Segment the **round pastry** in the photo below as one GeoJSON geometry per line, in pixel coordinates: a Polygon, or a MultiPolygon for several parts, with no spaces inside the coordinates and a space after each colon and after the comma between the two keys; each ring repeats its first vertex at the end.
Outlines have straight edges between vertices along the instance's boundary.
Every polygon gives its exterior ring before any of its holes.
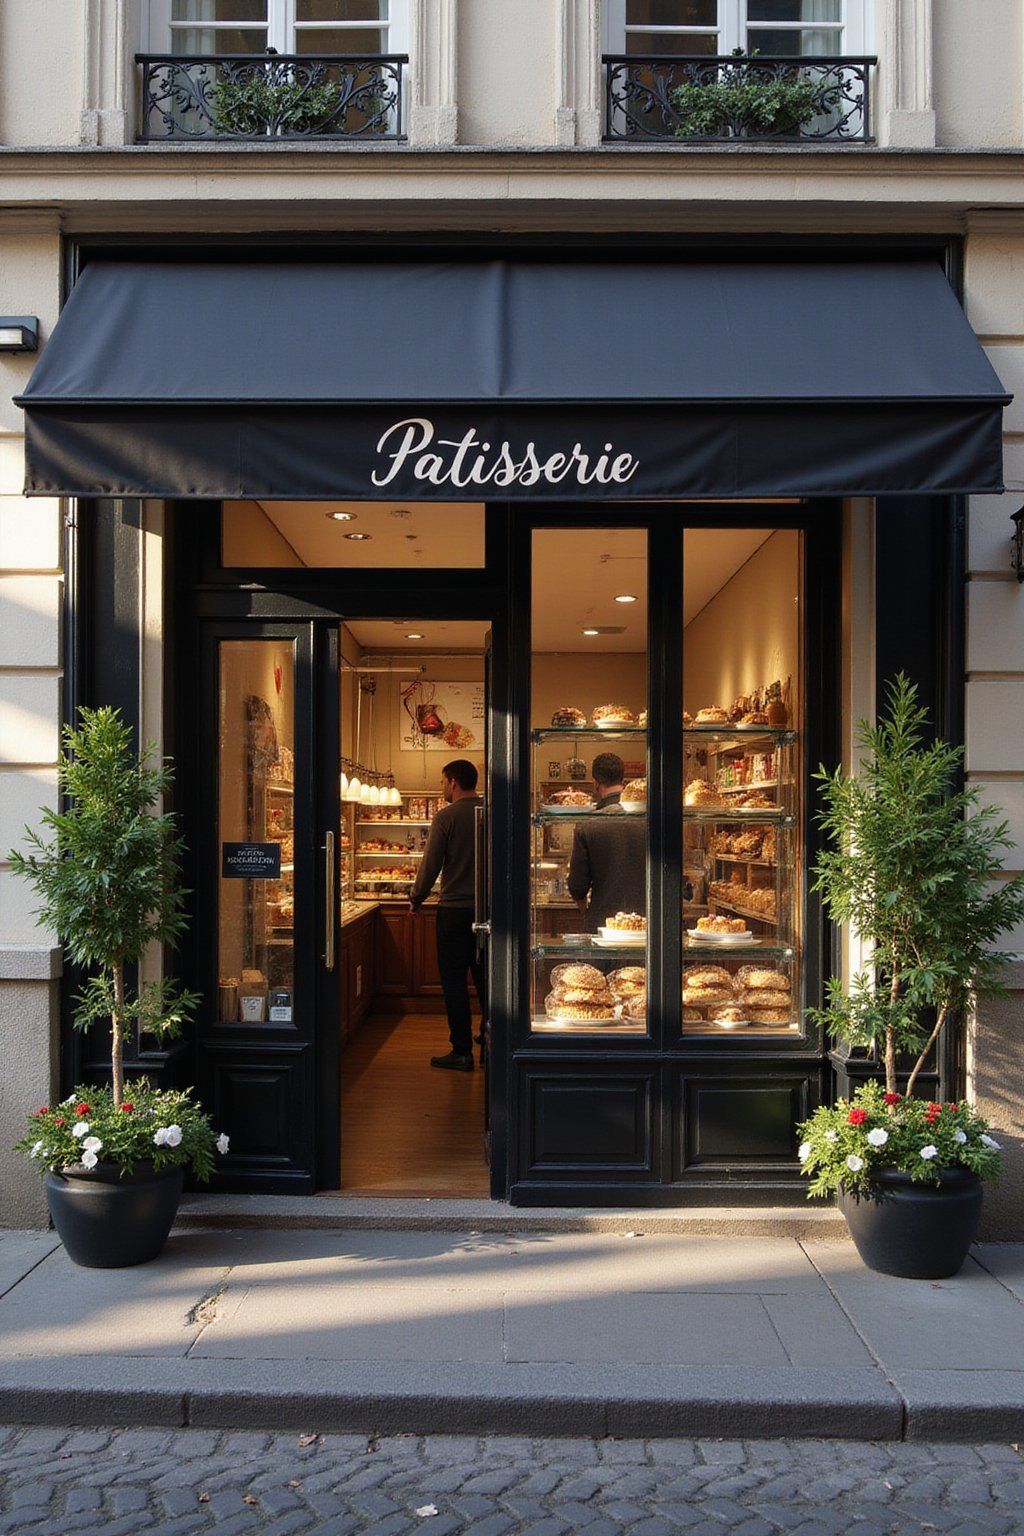
{"type": "Polygon", "coordinates": [[[695,718],[695,725],[728,724],[728,713],[718,705],[699,709],[695,718]]]}
{"type": "Polygon", "coordinates": [[[761,1008],[789,1010],[791,1006],[791,998],[788,992],[762,990],[760,991],[740,991],[738,1000],[752,1007],[761,1008]]]}
{"type": "Polygon", "coordinates": [[[548,804],[571,807],[592,807],[594,803],[591,795],[581,790],[566,789],[553,794],[548,804]]]}
{"type": "Polygon", "coordinates": [[[736,698],[728,713],[730,723],[738,723],[742,718],[751,708],[751,701],[749,696],[739,695],[736,698]]]}
{"type": "Polygon", "coordinates": [[[552,993],[545,1001],[545,1012],[550,1019],[560,1022],[582,1021],[608,1018],[612,1017],[611,1007],[605,1004],[583,1003],[571,1004],[557,998],[552,993]]]}
{"type": "Polygon", "coordinates": [[[611,1005],[615,1000],[612,992],[605,987],[597,988],[568,987],[562,983],[552,989],[552,993],[558,1000],[571,1004],[586,1003],[590,1002],[611,1005]]]}
{"type": "Polygon", "coordinates": [[[647,803],[647,782],[646,778],[629,780],[624,786],[621,797],[621,803],[647,803]]]}
{"type": "Polygon", "coordinates": [[[613,990],[618,990],[622,988],[646,988],[646,971],[644,967],[636,966],[627,966],[616,969],[609,973],[607,980],[613,990]]]}
{"type": "Polygon", "coordinates": [[[789,978],[781,971],[748,965],[740,967],[737,975],[747,989],[764,989],[789,992],[790,986],[789,978]]]}
{"type": "Polygon", "coordinates": [[[748,1011],[736,1004],[727,1004],[710,1008],[708,1016],[710,1020],[721,1022],[734,1022],[738,1023],[745,1022],[748,1017],[748,1011]]]}
{"type": "Polygon", "coordinates": [[[682,1013],[682,1019],[684,1023],[698,1023],[703,1022],[703,1015],[695,1008],[684,1006],[682,1013]]]}
{"type": "Polygon", "coordinates": [[[683,712],[683,728],[686,729],[691,728],[694,722],[691,714],[685,710],[683,712]]]}
{"type": "Polygon", "coordinates": [[[566,987],[579,988],[604,989],[606,985],[606,976],[596,967],[587,963],[576,962],[566,964],[559,978],[559,985],[566,987]]]}
{"type": "Polygon", "coordinates": [[[777,809],[775,801],[761,791],[751,791],[735,796],[734,806],[744,809],[777,809]]]}
{"type": "Polygon", "coordinates": [[[688,986],[683,989],[683,1005],[702,1005],[732,1002],[735,998],[732,989],[722,986],[688,986]]]}
{"type": "Polygon", "coordinates": [[[619,704],[605,704],[596,707],[592,714],[592,721],[593,725],[599,725],[603,722],[613,721],[631,725],[634,723],[634,716],[632,712],[627,706],[619,704]]]}
{"type": "Polygon", "coordinates": [[[769,722],[768,715],[764,711],[756,710],[750,710],[743,714],[739,722],[744,725],[768,726],[769,722]]]}
{"type": "Polygon", "coordinates": [[[646,994],[644,993],[625,1002],[622,1006],[622,1016],[633,1021],[645,1021],[647,1011],[646,994]]]}
{"type": "Polygon", "coordinates": [[[776,1024],[789,1024],[791,1016],[790,1010],[780,1008],[756,1007],[748,1010],[748,1016],[752,1022],[776,1024]]]}
{"type": "Polygon", "coordinates": [[[605,922],[604,926],[612,930],[634,932],[646,932],[646,918],[641,914],[635,913],[617,912],[614,916],[608,917],[605,922]]]}
{"type": "Polygon", "coordinates": [[[646,728],[648,720],[648,710],[642,710],[637,717],[637,726],[642,729],[646,728]]]}
{"type": "Polygon", "coordinates": [[[549,979],[552,990],[557,987],[563,979],[565,973],[569,968],[569,962],[563,962],[553,967],[549,979]]]}
{"type": "Polygon", "coordinates": [[[569,706],[563,706],[555,710],[551,721],[552,727],[570,727],[583,728],[587,723],[586,715],[579,709],[569,706]]]}
{"type": "Polygon", "coordinates": [[[706,985],[713,985],[732,986],[733,978],[729,971],[722,966],[697,964],[684,968],[683,973],[683,986],[706,985]]]}
{"type": "Polygon", "coordinates": [[[723,804],[722,799],[715,788],[703,779],[695,779],[686,785],[684,793],[684,805],[693,807],[710,806],[718,807],[723,804]]]}
{"type": "Polygon", "coordinates": [[[732,918],[719,914],[712,916],[704,916],[698,919],[696,926],[699,932],[724,934],[741,933],[747,931],[747,923],[741,918],[732,918]]]}

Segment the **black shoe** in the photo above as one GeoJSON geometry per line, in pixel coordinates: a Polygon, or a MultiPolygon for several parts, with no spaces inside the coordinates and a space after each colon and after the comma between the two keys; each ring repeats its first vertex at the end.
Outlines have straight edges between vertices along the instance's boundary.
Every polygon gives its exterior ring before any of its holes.
{"type": "Polygon", "coordinates": [[[430,1066],[454,1071],[471,1072],[475,1070],[475,1065],[472,1055],[462,1055],[450,1050],[446,1055],[431,1057],[430,1066]]]}

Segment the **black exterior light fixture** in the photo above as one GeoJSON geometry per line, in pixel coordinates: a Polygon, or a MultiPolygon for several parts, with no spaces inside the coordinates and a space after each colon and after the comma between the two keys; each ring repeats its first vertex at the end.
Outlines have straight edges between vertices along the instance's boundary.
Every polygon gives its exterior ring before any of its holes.
{"type": "Polygon", "coordinates": [[[1024,583],[1024,505],[1011,515],[1014,529],[1011,539],[1011,555],[1012,565],[1017,577],[1018,583],[1024,583]]]}
{"type": "Polygon", "coordinates": [[[36,352],[38,347],[39,329],[37,316],[0,316],[0,352],[7,353],[36,352]]]}

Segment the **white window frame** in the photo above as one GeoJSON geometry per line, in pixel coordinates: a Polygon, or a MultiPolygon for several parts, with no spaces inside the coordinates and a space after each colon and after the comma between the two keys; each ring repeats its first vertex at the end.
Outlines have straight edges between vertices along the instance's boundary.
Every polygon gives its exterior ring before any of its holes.
{"type": "MultiPolygon", "coordinates": [[[[717,27],[680,25],[644,26],[628,27],[626,23],[627,0],[605,0],[605,51],[612,54],[626,54],[629,32],[642,33],[656,43],[659,34],[671,37],[686,35],[701,37],[717,33],[718,42],[715,51],[720,55],[728,55],[738,48],[747,49],[747,0],[717,0],[717,27]]],[[[836,46],[829,52],[836,55],[855,56],[866,54],[869,45],[867,0],[843,0],[841,21],[837,23],[817,22],[764,22],[765,30],[798,32],[808,29],[833,31],[836,35],[836,46]]],[[[759,24],[752,23],[755,36],[759,24]]]]}
{"type": "MultiPolygon", "coordinates": [[[[386,33],[384,54],[407,54],[409,50],[409,0],[388,0],[388,21],[377,24],[363,21],[341,22],[298,22],[296,18],[296,0],[265,0],[266,22],[225,22],[224,26],[233,30],[266,31],[268,46],[283,54],[295,53],[296,34],[306,29],[318,30],[329,26],[341,31],[364,29],[378,24],[386,33]]],[[[155,53],[173,51],[174,32],[202,27],[205,23],[193,21],[173,22],[171,16],[173,0],[149,0],[147,8],[144,50],[155,53]]]]}

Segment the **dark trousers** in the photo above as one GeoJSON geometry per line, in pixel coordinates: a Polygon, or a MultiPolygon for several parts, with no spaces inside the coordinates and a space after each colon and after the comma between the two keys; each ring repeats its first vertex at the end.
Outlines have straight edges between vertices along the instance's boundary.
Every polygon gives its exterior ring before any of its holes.
{"type": "Polygon", "coordinates": [[[487,981],[485,960],[477,954],[476,938],[472,931],[474,914],[471,908],[439,907],[436,916],[436,933],[438,965],[448,1021],[452,1050],[460,1055],[472,1056],[472,1020],[468,978],[470,973],[482,1008],[486,1012],[487,981]]]}

